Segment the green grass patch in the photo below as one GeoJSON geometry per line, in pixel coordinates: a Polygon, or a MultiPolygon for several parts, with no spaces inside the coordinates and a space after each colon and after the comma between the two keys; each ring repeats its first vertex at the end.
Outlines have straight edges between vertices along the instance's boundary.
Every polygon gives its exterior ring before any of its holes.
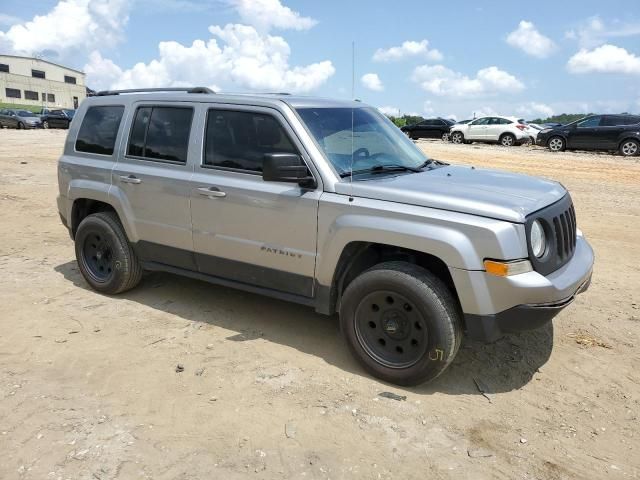
{"type": "Polygon", "coordinates": [[[40,111],[42,107],[38,106],[17,104],[7,103],[0,102],[0,109],[12,109],[25,110],[30,111],[36,113],[40,111]]]}

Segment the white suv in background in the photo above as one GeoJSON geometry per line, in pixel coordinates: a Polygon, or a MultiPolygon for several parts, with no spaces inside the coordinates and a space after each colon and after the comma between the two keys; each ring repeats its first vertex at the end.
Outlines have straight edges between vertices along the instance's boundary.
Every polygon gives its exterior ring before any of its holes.
{"type": "Polygon", "coordinates": [[[487,116],[478,118],[466,124],[457,124],[452,126],[450,136],[452,142],[458,144],[476,141],[498,143],[504,146],[510,146],[519,145],[530,141],[530,136],[527,130],[527,125],[515,117],[497,116],[487,116]]]}

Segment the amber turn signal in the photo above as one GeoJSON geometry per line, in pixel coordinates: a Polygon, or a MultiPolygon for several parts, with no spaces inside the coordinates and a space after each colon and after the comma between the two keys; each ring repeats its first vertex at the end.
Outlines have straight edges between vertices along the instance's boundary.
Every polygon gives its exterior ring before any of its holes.
{"type": "Polygon", "coordinates": [[[521,260],[505,262],[490,260],[485,260],[484,264],[486,272],[493,275],[503,277],[526,273],[532,271],[531,263],[527,260],[521,260]]]}

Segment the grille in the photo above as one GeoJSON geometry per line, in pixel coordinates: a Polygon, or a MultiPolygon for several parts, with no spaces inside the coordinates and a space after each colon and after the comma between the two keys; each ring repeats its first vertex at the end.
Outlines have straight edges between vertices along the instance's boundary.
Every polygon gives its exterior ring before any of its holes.
{"type": "Polygon", "coordinates": [[[529,216],[525,224],[527,237],[529,242],[532,223],[537,220],[542,224],[547,240],[547,250],[541,258],[537,258],[533,254],[529,245],[530,260],[535,271],[544,275],[548,275],[565,265],[573,256],[576,246],[576,227],[577,227],[575,210],[570,196],[568,194],[559,201],[529,216]]]}
{"type": "Polygon", "coordinates": [[[557,255],[561,261],[565,261],[571,258],[574,252],[576,244],[576,218],[574,208],[572,204],[568,210],[553,218],[553,227],[555,232],[556,242],[556,251],[557,255]]]}

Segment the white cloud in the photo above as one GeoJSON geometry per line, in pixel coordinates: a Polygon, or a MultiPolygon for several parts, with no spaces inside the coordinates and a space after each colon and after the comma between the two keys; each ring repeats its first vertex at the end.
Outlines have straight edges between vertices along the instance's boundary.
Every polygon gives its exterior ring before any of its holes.
{"type": "Polygon", "coordinates": [[[289,64],[290,47],[282,37],[262,34],[250,25],[229,24],[223,27],[217,26],[208,27],[212,37],[207,40],[196,40],[190,45],[184,45],[174,41],[160,42],[159,47],[159,57],[147,63],[139,63],[128,69],[122,69],[96,52],[92,54],[89,62],[85,67],[88,85],[93,88],[133,88],[215,84],[224,89],[246,89],[276,91],[309,92],[322,84],[336,72],[330,60],[292,68],[289,64]]]}
{"type": "Polygon", "coordinates": [[[500,116],[501,114],[499,113],[493,108],[489,106],[483,106],[478,109],[474,110],[469,117],[470,118],[476,118],[488,116],[500,116]]]}
{"type": "Polygon", "coordinates": [[[524,90],[524,84],[513,75],[494,66],[481,69],[477,72],[475,77],[471,78],[461,73],[453,71],[442,65],[429,66],[425,65],[416,68],[413,73],[412,79],[419,84],[426,91],[438,96],[459,97],[491,96],[500,93],[514,93],[524,90]]]}
{"type": "Polygon", "coordinates": [[[305,30],[309,29],[316,25],[317,21],[309,17],[305,17],[285,6],[283,6],[279,0],[231,0],[233,4],[244,22],[255,27],[258,31],[266,32],[273,28],[282,29],[305,30]]]}
{"type": "Polygon", "coordinates": [[[53,9],[44,15],[38,15],[29,21],[12,25],[6,32],[0,32],[0,47],[12,53],[27,55],[42,53],[47,57],[58,57],[69,58],[77,52],[87,52],[94,48],[103,48],[113,46],[121,39],[122,31],[128,20],[129,2],[125,0],[61,0],[53,9]]]}
{"type": "Polygon", "coordinates": [[[383,107],[378,107],[378,110],[383,114],[387,116],[392,116],[396,117],[400,115],[400,109],[396,107],[390,106],[381,106],[383,107]]]}
{"type": "Polygon", "coordinates": [[[433,61],[441,61],[443,57],[441,53],[436,49],[429,49],[429,41],[425,39],[421,41],[404,41],[401,46],[397,46],[386,49],[379,49],[373,54],[373,61],[386,62],[400,60],[409,57],[414,57],[418,56],[433,61]]]}
{"type": "Polygon", "coordinates": [[[640,57],[639,57],[623,48],[609,44],[605,44],[592,50],[582,49],[570,58],[567,64],[569,72],[578,74],[585,73],[616,73],[640,75],[640,57]]]}
{"type": "Polygon", "coordinates": [[[606,43],[607,39],[612,38],[620,38],[640,35],[640,22],[628,23],[617,21],[607,24],[598,16],[594,16],[589,18],[576,28],[566,32],[565,37],[569,39],[573,39],[577,40],[582,48],[591,48],[606,43]]]}
{"type": "Polygon", "coordinates": [[[375,91],[383,91],[384,87],[379,77],[376,73],[366,73],[361,78],[361,82],[367,89],[375,91]]]}
{"type": "Polygon", "coordinates": [[[519,23],[518,28],[510,33],[506,39],[508,44],[523,51],[529,55],[540,58],[546,58],[552,53],[555,48],[554,42],[549,38],[543,35],[538,31],[533,23],[524,20],[519,23]]]}
{"type": "Polygon", "coordinates": [[[548,105],[543,103],[533,102],[529,102],[519,106],[516,110],[518,114],[527,117],[540,117],[544,118],[553,116],[555,112],[552,107],[548,105]]]}

